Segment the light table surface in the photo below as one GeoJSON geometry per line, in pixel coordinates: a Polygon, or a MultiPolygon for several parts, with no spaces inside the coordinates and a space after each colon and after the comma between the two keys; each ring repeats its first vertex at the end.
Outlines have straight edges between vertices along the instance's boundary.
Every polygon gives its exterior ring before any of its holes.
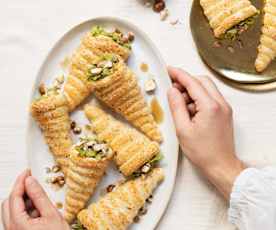
{"type": "MultiPolygon", "coordinates": [[[[0,12],[0,74],[1,78],[0,93],[0,200],[4,199],[8,194],[17,174],[21,172],[26,166],[25,143],[26,121],[31,90],[37,71],[45,56],[54,43],[67,31],[73,26],[85,20],[98,16],[117,16],[125,18],[134,23],[144,30],[159,48],[164,58],[168,64],[181,67],[195,75],[210,74],[222,92],[233,107],[234,112],[237,152],[240,158],[251,164],[256,165],[274,164],[276,160],[275,138],[276,134],[276,109],[275,102],[276,96],[275,92],[256,94],[240,91],[230,87],[215,78],[201,61],[196,51],[189,28],[189,16],[192,0],[166,0],[171,15],[167,22],[161,22],[158,15],[137,0],[88,0],[76,1],[12,0],[6,1],[0,0],[1,5],[0,12]],[[168,21],[179,18],[180,23],[173,26],[168,21]]],[[[180,156],[175,189],[167,210],[157,229],[164,230],[174,229],[193,230],[221,229],[226,230],[235,228],[227,223],[227,205],[216,192],[187,161],[180,156]]]]}

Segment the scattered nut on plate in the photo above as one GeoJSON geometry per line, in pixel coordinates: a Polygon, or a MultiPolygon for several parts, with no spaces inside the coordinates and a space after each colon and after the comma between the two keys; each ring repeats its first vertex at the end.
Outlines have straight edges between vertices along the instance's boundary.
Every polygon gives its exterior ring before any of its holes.
{"type": "Polygon", "coordinates": [[[135,34],[134,33],[130,31],[130,33],[129,31],[127,35],[128,37],[128,41],[130,42],[134,41],[135,37],[135,34]]]}
{"type": "Polygon", "coordinates": [[[156,83],[154,79],[150,79],[146,81],[145,84],[145,88],[146,92],[151,92],[155,90],[156,88],[156,83]]]}
{"type": "Polygon", "coordinates": [[[138,223],[140,221],[140,217],[138,215],[134,217],[133,221],[134,223],[138,223]]]}
{"type": "Polygon", "coordinates": [[[54,165],[51,170],[53,173],[56,173],[60,171],[61,169],[59,165],[54,165]]]}
{"type": "Polygon", "coordinates": [[[107,185],[106,192],[108,193],[113,191],[113,190],[116,186],[112,184],[111,183],[108,187],[107,185]]]}
{"type": "Polygon", "coordinates": [[[147,209],[144,205],[142,208],[140,208],[138,215],[141,216],[146,214],[147,213],[147,209]]]}
{"type": "Polygon", "coordinates": [[[95,67],[97,68],[93,68],[90,70],[91,74],[96,75],[101,73],[103,69],[99,67],[95,67]]]}
{"type": "Polygon", "coordinates": [[[150,171],[151,167],[152,166],[148,163],[146,164],[141,168],[141,172],[144,173],[148,173],[150,171]]]}
{"type": "Polygon", "coordinates": [[[71,121],[71,122],[70,126],[72,130],[76,127],[76,122],[75,121],[71,121]]]}
{"type": "Polygon", "coordinates": [[[153,5],[153,9],[154,11],[159,13],[160,12],[165,9],[166,5],[164,1],[162,0],[155,0],[154,4],[153,5]]]}
{"type": "Polygon", "coordinates": [[[170,23],[171,25],[175,25],[178,24],[179,20],[177,19],[173,19],[175,20],[171,20],[170,23]]]}
{"type": "Polygon", "coordinates": [[[73,133],[78,135],[81,134],[82,130],[81,127],[76,127],[73,129],[73,133]]]}
{"type": "Polygon", "coordinates": [[[41,95],[45,95],[47,91],[46,87],[44,83],[41,83],[39,86],[39,92],[41,95]]]}
{"type": "Polygon", "coordinates": [[[165,21],[169,15],[169,13],[168,9],[165,9],[160,12],[160,17],[161,21],[165,21]]]}

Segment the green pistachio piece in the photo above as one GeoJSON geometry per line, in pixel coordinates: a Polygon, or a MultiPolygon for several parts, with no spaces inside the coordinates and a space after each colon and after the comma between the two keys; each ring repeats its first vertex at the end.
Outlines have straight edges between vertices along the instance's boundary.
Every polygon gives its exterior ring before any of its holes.
{"type": "Polygon", "coordinates": [[[164,157],[162,153],[160,153],[156,155],[153,159],[148,162],[151,164],[156,164],[160,162],[164,157]]]}
{"type": "Polygon", "coordinates": [[[87,230],[78,220],[77,222],[71,225],[72,230],[87,230]]]}
{"type": "Polygon", "coordinates": [[[104,27],[98,26],[94,26],[91,31],[93,37],[94,36],[105,35],[106,33],[104,29],[102,28],[104,27]]]}
{"type": "Polygon", "coordinates": [[[111,70],[108,68],[104,68],[101,74],[102,74],[103,77],[105,77],[111,74],[111,70]]]}

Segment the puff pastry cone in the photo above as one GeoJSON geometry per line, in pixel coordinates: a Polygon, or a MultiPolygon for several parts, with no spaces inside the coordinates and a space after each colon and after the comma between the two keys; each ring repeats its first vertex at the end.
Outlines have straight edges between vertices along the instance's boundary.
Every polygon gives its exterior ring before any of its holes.
{"type": "Polygon", "coordinates": [[[275,57],[276,57],[276,4],[275,0],[267,0],[265,1],[264,14],[264,20],[262,30],[262,34],[260,40],[260,44],[258,48],[258,55],[256,60],[255,65],[257,71],[260,72],[264,71],[275,57]]]}
{"type": "Polygon", "coordinates": [[[152,140],[159,142],[162,142],[162,136],[155,121],[151,112],[143,96],[135,75],[126,65],[121,58],[114,56],[113,58],[119,60],[113,63],[113,65],[110,69],[110,73],[104,77],[93,80],[91,80],[94,89],[94,93],[99,100],[103,102],[108,106],[121,115],[133,125],[140,130],[152,140]]]}
{"type": "Polygon", "coordinates": [[[248,0],[200,0],[200,3],[203,9],[205,15],[208,19],[210,25],[214,32],[215,37],[221,37],[226,31],[248,18],[259,12],[252,3],[248,0]]]}
{"type": "Polygon", "coordinates": [[[65,211],[64,216],[67,222],[70,223],[75,219],[80,210],[84,208],[87,202],[93,194],[96,187],[99,182],[103,176],[110,161],[113,155],[113,151],[105,144],[92,137],[82,139],[79,143],[72,147],[66,181],[67,187],[65,202],[65,211]]]}
{"type": "Polygon", "coordinates": [[[31,113],[34,119],[36,120],[40,127],[44,136],[44,138],[49,147],[49,148],[53,155],[57,164],[60,165],[65,176],[67,171],[68,165],[68,157],[72,143],[70,132],[70,122],[68,106],[65,96],[59,93],[55,92],[50,92],[52,93],[47,93],[31,103],[31,113]]]}
{"type": "Polygon", "coordinates": [[[130,48],[124,47],[124,43],[120,40],[123,35],[119,33],[111,32],[113,33],[108,33],[103,30],[103,28],[96,26],[82,38],[80,46],[76,50],[72,56],[70,63],[69,70],[68,78],[65,84],[64,88],[64,92],[67,98],[69,103],[69,108],[71,112],[88,96],[89,96],[92,90],[90,81],[88,79],[88,74],[91,67],[93,63],[97,62],[97,57],[106,53],[114,53],[120,56],[126,61],[131,51],[129,43],[127,43],[130,48]],[[115,42],[111,37],[116,35],[117,40],[115,42]]]}
{"type": "Polygon", "coordinates": [[[87,209],[81,211],[78,215],[78,219],[81,224],[88,230],[125,230],[129,225],[133,223],[133,219],[138,213],[139,209],[143,207],[147,198],[153,193],[153,191],[164,178],[164,171],[160,168],[154,168],[148,175],[139,177],[138,179],[128,181],[120,185],[118,185],[109,193],[108,193],[103,197],[96,203],[91,204],[87,209]]]}
{"type": "Polygon", "coordinates": [[[87,105],[85,108],[85,113],[87,117],[91,122],[92,126],[92,130],[97,134],[98,138],[105,141],[116,153],[114,157],[116,163],[123,175],[127,176],[131,175],[138,170],[144,165],[149,162],[157,155],[160,153],[159,143],[151,140],[135,129],[130,127],[123,123],[117,120],[105,112],[101,109],[95,106],[87,105]]]}

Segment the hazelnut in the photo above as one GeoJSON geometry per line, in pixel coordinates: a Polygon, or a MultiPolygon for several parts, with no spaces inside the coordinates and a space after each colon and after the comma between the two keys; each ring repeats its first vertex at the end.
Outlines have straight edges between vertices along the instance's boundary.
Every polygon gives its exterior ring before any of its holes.
{"type": "Polygon", "coordinates": [[[73,133],[79,135],[77,134],[81,134],[82,130],[80,127],[76,127],[73,129],[73,133]]]}
{"type": "Polygon", "coordinates": [[[51,171],[54,173],[56,173],[60,171],[61,169],[59,165],[55,165],[53,166],[51,171]]]}
{"type": "Polygon", "coordinates": [[[146,92],[151,92],[155,90],[156,88],[156,83],[154,79],[150,79],[146,81],[145,84],[145,88],[146,92]]]}
{"type": "Polygon", "coordinates": [[[76,127],[76,122],[75,121],[71,121],[71,122],[70,126],[72,130],[76,127]]]}
{"type": "Polygon", "coordinates": [[[39,92],[41,95],[45,95],[47,90],[45,84],[43,83],[42,82],[39,86],[39,92]]]}
{"type": "Polygon", "coordinates": [[[95,144],[93,147],[95,152],[96,151],[100,151],[104,149],[106,149],[106,145],[104,144],[95,144]]]}
{"type": "Polygon", "coordinates": [[[165,21],[169,15],[169,13],[168,9],[165,9],[161,11],[160,14],[160,19],[163,21],[165,21]]]}
{"type": "Polygon", "coordinates": [[[116,186],[112,184],[110,184],[106,189],[107,193],[114,191],[113,190],[116,186]]]}
{"type": "Polygon", "coordinates": [[[151,167],[152,166],[148,163],[146,164],[141,168],[141,172],[144,173],[148,173],[150,171],[151,167]]]}
{"type": "Polygon", "coordinates": [[[162,1],[158,0],[160,1],[155,1],[154,5],[153,6],[153,10],[158,13],[159,13],[166,8],[164,7],[166,6],[164,1],[162,1]]]}
{"type": "Polygon", "coordinates": [[[140,208],[139,211],[138,215],[142,216],[140,215],[145,215],[147,213],[147,209],[144,207],[140,208]]]}
{"type": "Polygon", "coordinates": [[[94,68],[90,70],[91,74],[96,75],[101,73],[103,69],[98,67],[94,68]]]}
{"type": "Polygon", "coordinates": [[[170,21],[171,26],[172,25],[175,25],[180,21],[177,19],[170,21]]]}
{"type": "Polygon", "coordinates": [[[63,187],[65,184],[65,180],[63,179],[64,180],[59,180],[58,183],[59,186],[63,187]]]}
{"type": "Polygon", "coordinates": [[[135,34],[134,33],[130,31],[129,33],[128,31],[127,38],[128,36],[128,41],[132,42],[132,40],[133,42],[135,38],[135,34]]]}
{"type": "Polygon", "coordinates": [[[152,204],[153,197],[151,194],[146,200],[146,202],[150,204],[151,202],[152,204]]]}
{"type": "Polygon", "coordinates": [[[106,61],[105,66],[104,64],[104,68],[112,68],[113,65],[112,61],[106,61]]]}
{"type": "Polygon", "coordinates": [[[140,217],[139,216],[135,216],[133,220],[134,223],[138,223],[140,221],[140,217]]]}
{"type": "Polygon", "coordinates": [[[122,42],[124,43],[128,43],[129,41],[129,37],[126,35],[125,34],[122,38],[122,42]]]}
{"type": "Polygon", "coordinates": [[[56,179],[55,183],[56,183],[61,187],[65,184],[65,180],[64,176],[60,176],[56,177],[56,179]]]}
{"type": "Polygon", "coordinates": [[[114,32],[120,34],[122,34],[121,30],[117,28],[115,28],[114,32]]]}

